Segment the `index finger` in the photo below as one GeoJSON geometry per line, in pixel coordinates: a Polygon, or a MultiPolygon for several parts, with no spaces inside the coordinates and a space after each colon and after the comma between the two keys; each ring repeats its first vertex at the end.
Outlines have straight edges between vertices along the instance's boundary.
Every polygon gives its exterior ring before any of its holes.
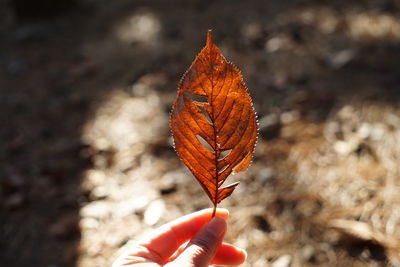
{"type": "MultiPolygon", "coordinates": [[[[212,209],[205,209],[200,211],[181,217],[169,223],[164,225],[152,232],[139,243],[139,245],[144,247],[153,253],[156,253],[158,257],[164,260],[168,259],[183,243],[191,239],[202,227],[206,223],[211,219],[212,209]]],[[[216,215],[227,219],[229,216],[229,210],[218,208],[216,211],[216,215]]]]}

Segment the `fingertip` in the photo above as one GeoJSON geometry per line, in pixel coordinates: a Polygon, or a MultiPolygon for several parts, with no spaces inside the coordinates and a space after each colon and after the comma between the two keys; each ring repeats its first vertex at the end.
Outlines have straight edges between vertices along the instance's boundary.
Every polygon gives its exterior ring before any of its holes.
{"type": "Polygon", "coordinates": [[[219,216],[225,219],[226,220],[228,219],[230,214],[228,209],[222,208],[217,208],[216,211],[216,216],[219,216]]]}
{"type": "Polygon", "coordinates": [[[221,239],[220,242],[221,242],[223,237],[226,231],[227,223],[226,225],[226,221],[223,217],[216,215],[218,216],[213,217],[205,226],[206,227],[202,229],[208,230],[205,232],[210,233],[211,233],[219,239],[221,239]]]}
{"type": "Polygon", "coordinates": [[[244,249],[231,245],[232,244],[223,243],[219,248],[213,260],[212,259],[212,264],[221,265],[238,265],[244,263],[247,258],[247,253],[244,249]]]}
{"type": "Polygon", "coordinates": [[[188,244],[184,250],[174,261],[177,266],[187,266],[181,264],[189,262],[194,263],[194,266],[208,266],[208,265],[214,257],[221,244],[226,231],[227,225],[226,220],[223,216],[228,214],[226,212],[217,213],[213,218],[209,217],[208,220],[195,235],[188,244]]]}
{"type": "Polygon", "coordinates": [[[241,260],[241,264],[242,263],[247,260],[248,255],[246,250],[245,250],[241,248],[236,248],[238,249],[238,253],[239,257],[237,257],[241,260]]]}

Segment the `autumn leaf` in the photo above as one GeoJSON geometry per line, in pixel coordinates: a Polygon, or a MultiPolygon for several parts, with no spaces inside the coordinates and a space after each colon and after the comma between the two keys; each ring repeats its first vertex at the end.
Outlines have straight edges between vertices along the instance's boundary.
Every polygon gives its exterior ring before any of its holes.
{"type": "Polygon", "coordinates": [[[225,59],[218,48],[213,43],[211,31],[208,31],[206,46],[200,52],[184,75],[180,83],[177,96],[173,104],[170,122],[176,152],[201,185],[214,205],[214,215],[217,204],[230,195],[240,182],[236,182],[226,186],[221,186],[230,174],[239,172],[247,168],[250,163],[258,134],[256,116],[251,99],[244,84],[240,71],[225,59]]]}

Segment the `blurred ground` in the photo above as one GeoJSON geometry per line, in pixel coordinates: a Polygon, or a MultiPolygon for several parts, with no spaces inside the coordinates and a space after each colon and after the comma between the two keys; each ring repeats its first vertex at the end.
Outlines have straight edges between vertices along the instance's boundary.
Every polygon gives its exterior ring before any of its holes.
{"type": "Polygon", "coordinates": [[[400,139],[400,45],[400,0],[348,1],[182,1],[82,0],[67,13],[42,19],[17,19],[8,0],[0,0],[0,137],[0,266],[75,266],[80,267],[109,266],[114,259],[132,240],[154,227],[187,213],[210,206],[208,199],[172,150],[168,124],[168,114],[181,76],[204,44],[207,29],[213,28],[215,43],[221,48],[224,55],[241,69],[258,113],[261,133],[252,166],[245,172],[234,177],[242,183],[232,196],[221,204],[231,211],[227,240],[247,249],[250,258],[243,266],[400,266],[400,183],[399,179],[400,139]]]}

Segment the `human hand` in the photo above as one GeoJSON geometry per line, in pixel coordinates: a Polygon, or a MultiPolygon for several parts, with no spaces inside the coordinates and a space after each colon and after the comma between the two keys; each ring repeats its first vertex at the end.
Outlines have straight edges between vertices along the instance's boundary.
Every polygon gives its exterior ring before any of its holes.
{"type": "Polygon", "coordinates": [[[146,237],[131,248],[123,255],[118,258],[113,265],[113,267],[158,267],[162,266],[167,267],[204,267],[210,264],[221,265],[237,265],[244,262],[247,255],[244,250],[229,244],[222,242],[226,229],[226,220],[229,216],[228,210],[224,209],[217,209],[216,216],[210,220],[213,209],[206,209],[182,217],[160,227],[152,232],[146,237]]]}

